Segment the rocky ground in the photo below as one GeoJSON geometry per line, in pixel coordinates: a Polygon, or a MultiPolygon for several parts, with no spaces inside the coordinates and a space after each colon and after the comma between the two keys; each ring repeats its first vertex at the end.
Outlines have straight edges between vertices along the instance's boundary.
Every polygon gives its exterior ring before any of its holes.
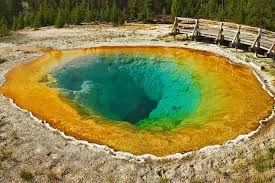
{"type": "MultiPolygon", "coordinates": [[[[72,141],[64,139],[59,133],[49,130],[42,124],[34,120],[28,113],[18,109],[6,98],[0,95],[0,182],[109,182],[191,182],[275,182],[275,176],[275,117],[263,124],[259,130],[250,138],[244,138],[217,146],[202,149],[177,158],[153,159],[147,158],[140,160],[133,158],[121,158],[116,154],[89,148],[85,145],[76,144],[72,141]]],[[[83,48],[106,45],[155,45],[188,47],[211,51],[228,57],[235,62],[240,62],[253,67],[267,87],[274,93],[274,65],[270,59],[262,58],[256,58],[253,54],[226,48],[218,48],[217,46],[180,40],[176,41],[167,35],[171,29],[171,25],[155,25],[129,24],[122,27],[113,27],[109,25],[89,25],[75,26],[62,29],[55,29],[51,27],[43,28],[35,32],[30,29],[19,31],[6,38],[0,38],[0,79],[9,69],[18,64],[27,62],[44,54],[46,49],[64,49],[83,48]]]]}

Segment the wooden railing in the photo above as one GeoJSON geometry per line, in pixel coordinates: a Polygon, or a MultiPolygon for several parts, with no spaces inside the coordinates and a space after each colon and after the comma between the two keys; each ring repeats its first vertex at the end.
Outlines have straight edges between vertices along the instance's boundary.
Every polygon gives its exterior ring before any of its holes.
{"type": "Polygon", "coordinates": [[[203,19],[196,19],[188,18],[176,17],[174,23],[172,31],[172,35],[182,34],[186,34],[187,38],[190,38],[196,41],[198,39],[201,37],[207,38],[214,39],[217,44],[219,44],[225,41],[229,42],[231,47],[235,47],[238,48],[241,44],[249,46],[249,50],[258,53],[256,52],[260,49],[264,50],[266,56],[274,57],[275,53],[275,33],[264,29],[249,26],[245,25],[239,25],[234,23],[226,22],[221,22],[203,19]]]}

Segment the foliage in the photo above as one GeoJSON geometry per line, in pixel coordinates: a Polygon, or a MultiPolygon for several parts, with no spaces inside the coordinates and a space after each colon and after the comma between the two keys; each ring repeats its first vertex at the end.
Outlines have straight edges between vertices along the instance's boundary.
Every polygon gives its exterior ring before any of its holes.
{"type": "Polygon", "coordinates": [[[28,172],[23,170],[22,172],[21,170],[20,176],[23,180],[28,181],[29,181],[29,182],[33,180],[34,177],[32,173],[28,172]]]}
{"type": "Polygon", "coordinates": [[[8,35],[6,29],[11,29],[16,30],[24,28],[26,26],[32,26],[35,30],[42,26],[46,26],[55,25],[55,27],[60,28],[64,26],[64,23],[73,24],[80,24],[84,22],[98,21],[105,22],[111,22],[115,25],[119,25],[123,24],[125,20],[130,21],[142,21],[150,23],[154,21],[154,19],[160,15],[169,15],[172,17],[178,16],[211,19],[223,21],[228,21],[255,26],[264,28],[275,31],[275,5],[274,0],[188,0],[1,0],[0,7],[0,16],[7,21],[1,21],[0,28],[0,36],[8,35]]]}
{"type": "Polygon", "coordinates": [[[1,17],[0,20],[0,37],[7,36],[9,34],[8,23],[5,17],[1,17]]]}
{"type": "Polygon", "coordinates": [[[264,177],[257,177],[253,179],[252,182],[253,183],[273,183],[273,182],[272,178],[264,177]]]}
{"type": "Polygon", "coordinates": [[[179,15],[178,10],[179,7],[178,0],[173,0],[172,2],[171,9],[171,13],[172,17],[175,17],[179,15]]]}
{"type": "MultiPolygon", "coordinates": [[[[10,152],[5,149],[1,149],[0,152],[0,161],[2,162],[10,158],[11,156],[11,152],[10,152]]],[[[5,60],[0,58],[0,63],[5,62],[5,60]]]]}
{"type": "Polygon", "coordinates": [[[18,16],[20,17],[15,17],[14,15],[13,19],[12,24],[13,22],[12,26],[12,30],[14,31],[19,30],[24,28],[24,21],[22,15],[18,16]]]}
{"type": "Polygon", "coordinates": [[[275,160],[273,159],[275,152],[275,148],[270,148],[268,153],[265,155],[261,154],[257,154],[257,158],[255,159],[253,163],[254,167],[257,171],[262,172],[268,170],[269,170],[275,167],[275,160]]]}
{"type": "Polygon", "coordinates": [[[76,24],[80,24],[82,20],[81,11],[79,6],[77,6],[73,8],[71,12],[71,23],[76,24]]]}
{"type": "Polygon", "coordinates": [[[59,10],[58,15],[55,22],[55,26],[56,28],[60,28],[64,27],[65,23],[65,15],[63,11],[64,10],[59,10]]]}
{"type": "Polygon", "coordinates": [[[146,22],[152,22],[153,18],[154,7],[153,0],[145,0],[144,9],[144,17],[143,21],[146,22]]]}
{"type": "Polygon", "coordinates": [[[114,4],[111,11],[110,17],[111,23],[112,21],[114,25],[122,25],[124,22],[124,14],[117,8],[116,4],[114,4]]]}
{"type": "Polygon", "coordinates": [[[41,12],[37,12],[35,16],[34,17],[32,26],[34,29],[35,30],[36,30],[41,27],[42,27],[42,16],[41,12]]]}

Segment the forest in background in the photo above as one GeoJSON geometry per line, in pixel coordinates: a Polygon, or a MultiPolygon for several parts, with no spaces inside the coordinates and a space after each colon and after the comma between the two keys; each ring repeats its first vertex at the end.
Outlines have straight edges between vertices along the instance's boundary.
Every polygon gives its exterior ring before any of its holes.
{"type": "Polygon", "coordinates": [[[87,23],[96,21],[101,22],[109,22],[118,25],[124,24],[125,21],[132,22],[141,21],[145,23],[152,23],[164,17],[169,17],[172,21],[175,16],[210,19],[222,21],[227,21],[259,27],[262,27],[269,30],[275,31],[275,0],[0,0],[0,36],[8,35],[10,30],[17,30],[32,26],[35,30],[41,27],[54,25],[57,28],[63,28],[65,25],[87,23]]]}

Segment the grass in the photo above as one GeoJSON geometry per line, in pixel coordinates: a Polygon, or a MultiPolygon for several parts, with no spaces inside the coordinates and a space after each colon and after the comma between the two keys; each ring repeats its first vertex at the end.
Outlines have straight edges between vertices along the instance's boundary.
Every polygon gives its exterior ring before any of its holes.
{"type": "Polygon", "coordinates": [[[33,174],[24,170],[22,172],[21,170],[20,176],[22,179],[29,182],[33,180],[34,178],[33,174]]]}
{"type": "Polygon", "coordinates": [[[254,183],[272,183],[273,182],[272,178],[260,177],[259,177],[255,179],[251,182],[254,183]]]}
{"type": "Polygon", "coordinates": [[[54,182],[58,180],[52,172],[51,172],[47,174],[48,180],[50,182],[54,182]]]}
{"type": "Polygon", "coordinates": [[[170,182],[168,178],[164,177],[162,177],[160,181],[160,183],[169,183],[170,182]]]}
{"type": "Polygon", "coordinates": [[[268,72],[273,76],[275,76],[275,70],[273,69],[268,72]]]}
{"type": "Polygon", "coordinates": [[[189,183],[203,183],[203,181],[195,180],[193,180],[189,183]]]}
{"type": "Polygon", "coordinates": [[[273,158],[273,157],[275,153],[275,147],[271,148],[269,148],[269,156],[273,158]]]}
{"type": "Polygon", "coordinates": [[[0,155],[0,160],[1,162],[6,160],[10,158],[12,153],[6,150],[2,149],[1,148],[0,155]]]}
{"type": "Polygon", "coordinates": [[[190,159],[196,158],[195,157],[195,153],[192,153],[190,154],[185,158],[190,159]]]}
{"type": "Polygon", "coordinates": [[[273,158],[275,152],[275,148],[271,148],[267,151],[269,152],[265,155],[259,154],[255,155],[258,157],[254,160],[253,164],[254,168],[258,171],[261,172],[265,172],[263,171],[269,170],[275,167],[275,160],[273,158]]]}

